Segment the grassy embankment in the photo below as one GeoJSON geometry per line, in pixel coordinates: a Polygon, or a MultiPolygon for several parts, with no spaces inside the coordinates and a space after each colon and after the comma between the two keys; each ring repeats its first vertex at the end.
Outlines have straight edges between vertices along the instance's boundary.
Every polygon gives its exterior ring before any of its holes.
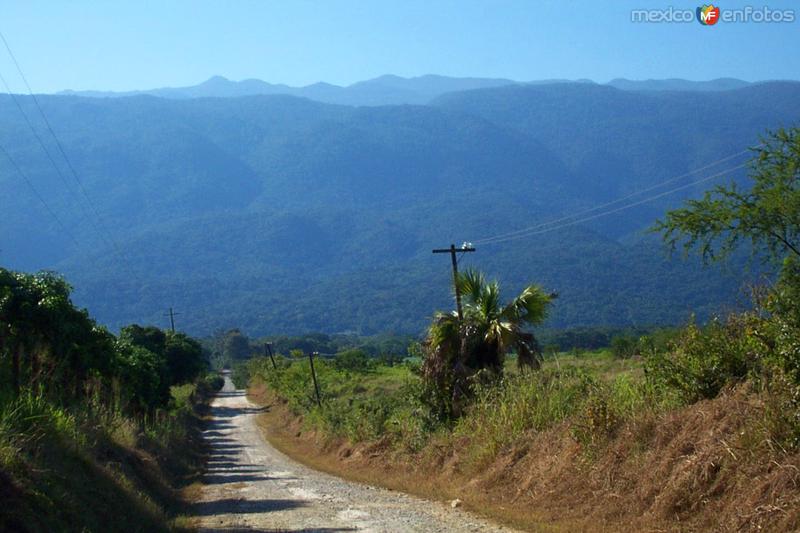
{"type": "Polygon", "coordinates": [[[690,530],[795,530],[800,524],[800,455],[788,444],[786,419],[773,416],[777,396],[749,378],[723,387],[713,399],[690,398],[686,391],[648,378],[644,372],[656,373],[643,358],[617,359],[606,350],[547,359],[542,371],[521,375],[509,365],[501,382],[476,387],[474,402],[464,416],[454,421],[437,421],[419,400],[420,379],[408,365],[389,367],[373,364],[347,369],[327,361],[315,362],[324,404],[316,406],[307,360],[279,359],[279,369],[274,371],[269,360],[257,359],[249,363],[250,395],[271,408],[262,418],[268,438],[282,450],[315,467],[354,479],[439,499],[461,499],[468,508],[525,529],[555,531],[642,528],[690,530]]]}
{"type": "Polygon", "coordinates": [[[189,511],[186,501],[190,499],[202,472],[204,452],[200,429],[207,401],[221,384],[219,378],[209,376],[194,383],[172,387],[169,406],[153,415],[137,421],[108,406],[80,403],[70,407],[58,407],[39,396],[28,394],[5,404],[0,411],[0,496],[5,504],[0,517],[0,531],[149,531],[191,530],[191,519],[182,515],[189,511]]]}

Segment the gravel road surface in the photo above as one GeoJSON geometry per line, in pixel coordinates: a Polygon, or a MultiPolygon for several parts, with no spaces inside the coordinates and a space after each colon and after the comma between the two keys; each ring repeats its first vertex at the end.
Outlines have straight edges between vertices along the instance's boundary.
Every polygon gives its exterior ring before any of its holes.
{"type": "Polygon", "coordinates": [[[513,531],[442,503],[429,501],[401,493],[344,480],[303,466],[273,448],[263,437],[255,419],[261,409],[246,398],[244,391],[235,389],[228,376],[225,385],[211,405],[213,418],[204,436],[212,447],[201,498],[194,505],[194,514],[199,518],[201,532],[258,531],[335,532],[342,531],[401,532],[478,532],[513,531]]]}

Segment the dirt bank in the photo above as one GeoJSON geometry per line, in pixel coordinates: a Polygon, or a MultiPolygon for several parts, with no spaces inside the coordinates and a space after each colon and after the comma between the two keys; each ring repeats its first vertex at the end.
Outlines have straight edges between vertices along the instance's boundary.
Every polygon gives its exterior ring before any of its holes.
{"type": "Polygon", "coordinates": [[[800,529],[800,457],[774,448],[757,430],[764,410],[756,398],[741,389],[666,415],[644,415],[622,427],[596,451],[584,450],[571,438],[567,424],[545,432],[531,434],[524,444],[501,452],[490,464],[477,467],[458,453],[467,446],[434,441],[418,454],[396,453],[384,440],[352,446],[341,440],[327,440],[304,428],[301,420],[262,387],[251,389],[252,398],[270,409],[258,417],[267,437],[276,447],[307,465],[341,476],[445,501],[460,498],[466,507],[525,530],[540,531],[793,531],[800,529]]]}

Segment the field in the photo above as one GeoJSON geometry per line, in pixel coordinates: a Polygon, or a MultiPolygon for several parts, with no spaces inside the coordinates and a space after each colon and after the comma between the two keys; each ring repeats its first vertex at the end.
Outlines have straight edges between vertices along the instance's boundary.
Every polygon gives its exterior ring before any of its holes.
{"type": "Polygon", "coordinates": [[[317,405],[307,359],[278,358],[278,370],[266,359],[251,360],[248,375],[240,371],[239,379],[251,378],[251,395],[271,408],[262,418],[267,437],[282,450],[315,467],[350,478],[443,500],[460,499],[472,510],[524,529],[539,531],[606,530],[614,531],[630,527],[673,530],[754,530],[766,526],[776,530],[793,530],[800,522],[800,461],[796,452],[780,448],[765,420],[768,398],[748,381],[726,388],[714,399],[690,402],[673,388],[657,386],[644,375],[648,357],[617,358],[608,350],[551,354],[540,371],[520,373],[509,359],[501,382],[476,383],[474,399],[463,417],[449,421],[436,420],[421,401],[418,363],[412,359],[390,368],[368,360],[346,369],[336,361],[315,360],[322,405],[317,405]]]}
{"type": "Polygon", "coordinates": [[[476,400],[468,416],[452,423],[435,420],[419,400],[420,379],[418,375],[419,362],[410,357],[402,364],[388,366],[367,360],[344,367],[336,361],[316,360],[315,367],[321,402],[317,405],[308,359],[278,359],[278,369],[273,369],[269,359],[254,359],[249,364],[249,374],[262,380],[285,401],[293,413],[304,416],[307,424],[330,438],[342,437],[355,444],[383,437],[398,448],[412,451],[420,449],[432,435],[445,431],[458,435],[480,431],[498,447],[510,444],[510,440],[530,429],[543,430],[602,403],[610,416],[621,419],[636,410],[652,392],[648,390],[643,378],[642,358],[615,358],[609,350],[554,354],[546,359],[541,370],[534,373],[521,373],[513,359],[508,359],[501,384],[476,384],[476,400]]]}

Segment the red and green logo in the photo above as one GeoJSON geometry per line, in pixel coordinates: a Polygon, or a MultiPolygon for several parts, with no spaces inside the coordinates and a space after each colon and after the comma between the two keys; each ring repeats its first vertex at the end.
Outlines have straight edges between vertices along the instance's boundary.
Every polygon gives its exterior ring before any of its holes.
{"type": "Polygon", "coordinates": [[[696,9],[696,13],[697,19],[700,24],[708,26],[716,24],[719,20],[720,16],[720,8],[711,5],[704,5],[696,9]]]}

